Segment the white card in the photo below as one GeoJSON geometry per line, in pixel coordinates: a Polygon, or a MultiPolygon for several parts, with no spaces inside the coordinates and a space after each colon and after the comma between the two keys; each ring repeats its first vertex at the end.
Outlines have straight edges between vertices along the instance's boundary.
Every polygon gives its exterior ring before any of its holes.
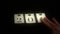
{"type": "Polygon", "coordinates": [[[36,23],[34,14],[32,14],[28,13],[30,14],[25,14],[25,19],[26,23],[36,23]]]}
{"type": "Polygon", "coordinates": [[[15,14],[14,17],[14,22],[17,23],[24,23],[24,18],[23,14],[15,14]]]}
{"type": "Polygon", "coordinates": [[[41,23],[41,19],[40,21],[41,17],[43,18],[46,17],[44,13],[36,13],[36,16],[38,23],[41,23]]]}

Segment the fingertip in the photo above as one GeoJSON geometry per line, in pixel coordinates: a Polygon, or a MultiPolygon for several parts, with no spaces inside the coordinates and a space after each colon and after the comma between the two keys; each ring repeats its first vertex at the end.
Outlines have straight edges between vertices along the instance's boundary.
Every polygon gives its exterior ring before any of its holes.
{"type": "Polygon", "coordinates": [[[42,19],[45,19],[47,17],[42,17],[42,19]]]}

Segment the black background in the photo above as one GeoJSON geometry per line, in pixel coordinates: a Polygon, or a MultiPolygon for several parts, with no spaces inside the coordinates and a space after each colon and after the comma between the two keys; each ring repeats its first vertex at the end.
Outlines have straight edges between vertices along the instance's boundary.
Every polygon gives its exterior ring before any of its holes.
{"type": "Polygon", "coordinates": [[[48,34],[52,32],[48,27],[43,24],[43,22],[40,24],[35,23],[37,24],[14,24],[14,14],[19,13],[34,13],[41,12],[45,12],[47,17],[50,19],[53,17],[55,17],[59,22],[59,18],[58,14],[60,13],[56,12],[56,0],[52,1],[54,0],[50,1],[52,0],[48,1],[49,0],[45,1],[47,0],[43,1],[34,1],[36,0],[32,1],[17,1],[13,0],[15,1],[8,1],[8,19],[7,17],[8,21],[7,26],[8,24],[7,29],[8,30],[4,30],[8,32],[14,32],[25,33],[29,32],[27,33],[37,33],[44,34],[48,34]]]}

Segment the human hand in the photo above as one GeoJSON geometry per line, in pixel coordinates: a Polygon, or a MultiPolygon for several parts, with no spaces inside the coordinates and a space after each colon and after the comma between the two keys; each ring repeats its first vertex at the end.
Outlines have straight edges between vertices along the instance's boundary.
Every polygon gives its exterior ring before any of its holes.
{"type": "Polygon", "coordinates": [[[44,19],[42,17],[41,19],[45,25],[52,29],[52,34],[60,34],[60,25],[58,21],[54,18],[53,17],[51,22],[46,16],[44,19]]]}

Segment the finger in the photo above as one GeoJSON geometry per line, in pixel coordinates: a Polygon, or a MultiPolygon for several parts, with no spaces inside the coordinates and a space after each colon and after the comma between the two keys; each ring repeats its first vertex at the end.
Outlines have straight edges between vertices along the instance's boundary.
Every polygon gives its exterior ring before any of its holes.
{"type": "Polygon", "coordinates": [[[45,25],[49,27],[50,28],[51,28],[53,27],[49,24],[50,23],[46,21],[44,17],[44,19],[41,18],[41,19],[45,25]]]}
{"type": "Polygon", "coordinates": [[[47,18],[44,19],[49,23],[51,24],[49,25],[56,26],[56,24],[55,24],[47,18]]]}
{"type": "Polygon", "coordinates": [[[58,21],[54,18],[51,19],[53,20],[55,24],[60,25],[58,21]]]}

